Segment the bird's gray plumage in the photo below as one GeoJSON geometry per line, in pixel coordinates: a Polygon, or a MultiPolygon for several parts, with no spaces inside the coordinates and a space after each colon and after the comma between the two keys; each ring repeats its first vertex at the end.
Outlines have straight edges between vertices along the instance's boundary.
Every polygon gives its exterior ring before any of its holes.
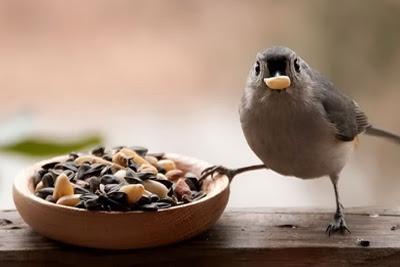
{"type": "Polygon", "coordinates": [[[235,169],[229,169],[222,166],[213,166],[205,170],[202,179],[215,172],[222,172],[231,178],[236,175],[245,171],[266,168],[273,170],[281,174],[305,179],[329,176],[333,184],[336,202],[336,211],[333,222],[327,228],[328,233],[339,231],[349,231],[344,220],[343,209],[340,202],[338,186],[339,175],[354,147],[354,139],[362,133],[386,138],[400,144],[400,136],[391,133],[374,127],[368,122],[368,118],[362,111],[357,103],[337,89],[328,79],[313,69],[301,58],[288,48],[279,46],[270,48],[258,54],[256,58],[256,62],[250,71],[239,109],[241,124],[243,132],[250,147],[264,164],[235,169]],[[280,81],[285,81],[283,86],[276,84],[280,81]]]}

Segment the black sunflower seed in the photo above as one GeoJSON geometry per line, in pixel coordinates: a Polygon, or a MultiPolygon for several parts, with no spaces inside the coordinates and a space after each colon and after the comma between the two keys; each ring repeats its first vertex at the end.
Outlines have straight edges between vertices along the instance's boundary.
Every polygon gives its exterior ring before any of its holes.
{"type": "Polygon", "coordinates": [[[92,167],[85,172],[85,176],[99,176],[100,173],[105,166],[104,164],[100,163],[96,163],[90,166],[92,167]]]}
{"type": "Polygon", "coordinates": [[[100,179],[100,183],[105,185],[108,184],[118,184],[120,182],[120,178],[119,180],[118,177],[115,176],[110,174],[109,174],[102,176],[100,179]]]}
{"type": "Polygon", "coordinates": [[[169,208],[173,205],[172,204],[165,202],[157,202],[156,204],[158,209],[164,209],[169,208]]]}
{"type": "Polygon", "coordinates": [[[96,198],[88,199],[84,201],[84,205],[86,209],[91,210],[101,210],[102,208],[102,204],[99,200],[99,197],[96,198]]]}
{"type": "Polygon", "coordinates": [[[51,161],[53,162],[49,162],[41,166],[43,169],[47,170],[52,168],[60,162],[58,161],[51,161]]]}
{"type": "Polygon", "coordinates": [[[84,201],[91,199],[96,199],[99,197],[95,194],[91,193],[86,193],[88,194],[82,194],[79,198],[84,201]]]}
{"type": "Polygon", "coordinates": [[[64,163],[59,163],[54,166],[54,169],[63,170],[72,170],[70,171],[76,172],[78,169],[77,165],[73,162],[66,162],[64,163]]]}
{"type": "Polygon", "coordinates": [[[77,180],[83,180],[85,178],[86,174],[87,171],[91,168],[90,164],[86,163],[83,163],[78,169],[76,173],[75,178],[77,180]]]}
{"type": "Polygon", "coordinates": [[[127,201],[127,194],[123,192],[115,191],[111,192],[106,195],[111,199],[120,203],[126,205],[127,201]]]}
{"type": "Polygon", "coordinates": [[[100,173],[99,176],[103,176],[107,174],[113,174],[111,166],[108,165],[104,167],[103,168],[100,173]]]}
{"type": "Polygon", "coordinates": [[[160,179],[156,179],[154,180],[166,186],[168,189],[172,187],[173,186],[173,182],[172,182],[169,180],[160,179]]]}
{"type": "Polygon", "coordinates": [[[158,209],[158,205],[155,203],[151,203],[149,204],[145,204],[138,206],[139,211],[140,210],[147,211],[157,211],[158,209]]]}
{"type": "Polygon", "coordinates": [[[105,191],[107,194],[117,191],[121,188],[121,185],[119,184],[106,184],[105,187],[105,191]]]}
{"type": "Polygon", "coordinates": [[[157,201],[159,202],[163,202],[171,204],[173,206],[177,204],[177,202],[174,198],[168,197],[164,197],[166,198],[163,198],[157,201]]]}
{"type": "Polygon", "coordinates": [[[147,154],[148,150],[147,148],[140,146],[133,146],[128,148],[134,151],[139,155],[143,157],[147,154]]]}
{"type": "Polygon", "coordinates": [[[32,180],[33,182],[35,188],[36,186],[42,179],[42,177],[47,171],[43,169],[38,169],[40,170],[35,171],[32,177],[32,180]]]}
{"type": "Polygon", "coordinates": [[[157,195],[155,194],[151,194],[153,195],[150,195],[151,202],[156,202],[160,200],[160,197],[157,195]]]}
{"type": "Polygon", "coordinates": [[[54,188],[50,187],[46,187],[41,189],[36,192],[35,191],[35,195],[41,198],[45,199],[48,195],[52,195],[54,191],[54,188]]]}
{"type": "Polygon", "coordinates": [[[186,184],[189,186],[190,190],[199,191],[201,190],[201,187],[199,182],[197,178],[195,177],[186,177],[185,180],[186,184]]]}
{"type": "Polygon", "coordinates": [[[54,187],[55,178],[54,177],[51,173],[47,173],[45,174],[44,174],[42,178],[42,182],[44,187],[54,187]]]}
{"type": "Polygon", "coordinates": [[[150,197],[146,196],[143,196],[138,200],[137,205],[141,206],[139,205],[150,204],[152,202],[150,197]]]}
{"type": "Polygon", "coordinates": [[[155,175],[151,173],[146,172],[144,173],[137,173],[138,178],[142,180],[142,181],[150,179],[156,179],[156,176],[155,175]]]}
{"type": "Polygon", "coordinates": [[[74,185],[74,194],[89,194],[92,193],[88,190],[78,185],[74,185]]]}
{"type": "Polygon", "coordinates": [[[105,154],[105,156],[104,154],[102,158],[106,160],[111,162],[112,160],[112,156],[109,154],[105,154]]]}
{"type": "Polygon", "coordinates": [[[102,146],[101,146],[94,148],[91,152],[91,154],[96,156],[101,157],[103,156],[105,152],[105,148],[102,146]]]}
{"type": "Polygon", "coordinates": [[[73,161],[79,157],[79,154],[75,153],[76,152],[71,152],[68,156],[67,162],[68,161],[73,161]]]}
{"type": "Polygon", "coordinates": [[[207,194],[205,192],[201,191],[197,192],[193,192],[192,197],[193,201],[196,201],[206,196],[207,194]]]}
{"type": "Polygon", "coordinates": [[[133,177],[130,177],[126,176],[125,179],[127,183],[132,184],[142,184],[143,182],[141,179],[133,177]]]}

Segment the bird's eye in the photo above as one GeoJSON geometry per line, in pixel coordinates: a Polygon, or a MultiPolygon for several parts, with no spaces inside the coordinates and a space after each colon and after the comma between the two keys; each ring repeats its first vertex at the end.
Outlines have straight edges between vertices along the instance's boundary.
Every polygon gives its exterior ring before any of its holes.
{"type": "Polygon", "coordinates": [[[298,59],[297,57],[294,61],[294,67],[296,71],[296,72],[300,72],[300,66],[298,60],[298,59]]]}
{"type": "Polygon", "coordinates": [[[259,61],[256,61],[255,68],[254,69],[256,77],[257,76],[260,74],[260,65],[259,61]]]}

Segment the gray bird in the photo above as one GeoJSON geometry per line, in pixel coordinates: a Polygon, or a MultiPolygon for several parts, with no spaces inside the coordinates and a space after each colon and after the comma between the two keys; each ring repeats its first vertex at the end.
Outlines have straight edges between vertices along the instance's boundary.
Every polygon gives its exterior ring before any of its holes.
{"type": "Polygon", "coordinates": [[[263,168],[267,168],[283,175],[307,179],[329,176],[333,184],[336,201],[336,211],[333,222],[329,224],[326,231],[329,235],[335,232],[350,232],[346,224],[338,190],[339,175],[355,145],[358,136],[363,133],[387,138],[400,144],[400,137],[396,135],[372,126],[356,102],[341,92],[326,78],[317,71],[313,69],[291,49],[284,47],[276,46],[257,54],[255,64],[251,68],[239,108],[241,125],[248,144],[253,151],[264,164],[235,169],[229,169],[223,166],[213,166],[203,171],[202,179],[217,172],[227,175],[231,178],[240,173],[263,168]]]}

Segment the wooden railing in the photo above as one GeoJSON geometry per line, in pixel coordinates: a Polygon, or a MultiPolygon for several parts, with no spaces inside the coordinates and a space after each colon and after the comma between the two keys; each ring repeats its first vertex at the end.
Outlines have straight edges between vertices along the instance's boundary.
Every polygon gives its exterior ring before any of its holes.
{"type": "Polygon", "coordinates": [[[71,246],[52,241],[33,232],[22,220],[15,210],[0,211],[0,266],[83,266],[183,266],[187,267],[198,266],[254,266],[287,265],[291,266],[330,265],[341,266],[351,264],[385,266],[400,266],[400,209],[368,208],[346,209],[346,219],[352,233],[343,235],[338,234],[328,237],[323,231],[332,218],[332,211],[309,209],[266,209],[228,209],[214,227],[193,239],[169,246],[137,250],[113,251],[89,249],[71,246]]]}

